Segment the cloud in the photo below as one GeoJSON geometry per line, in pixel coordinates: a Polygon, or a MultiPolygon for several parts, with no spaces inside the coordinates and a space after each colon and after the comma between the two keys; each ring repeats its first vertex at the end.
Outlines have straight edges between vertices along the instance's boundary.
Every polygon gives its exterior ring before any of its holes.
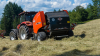
{"type": "Polygon", "coordinates": [[[81,6],[83,6],[85,9],[89,3],[82,3],[81,6]]]}
{"type": "Polygon", "coordinates": [[[1,20],[2,14],[1,16],[0,14],[0,22],[1,20]]]}
{"type": "Polygon", "coordinates": [[[7,1],[5,0],[2,1],[0,0],[0,21],[2,16],[3,10],[4,8],[7,3],[7,1]]]}
{"type": "MultiPolygon", "coordinates": [[[[24,11],[45,11],[45,12],[49,11],[53,11],[55,8],[57,10],[62,9],[71,10],[75,8],[76,6],[80,5],[86,8],[88,4],[88,3],[83,2],[87,0],[74,0],[74,2],[73,4],[71,0],[4,0],[2,1],[0,0],[0,11],[3,11],[3,9],[8,2],[15,2],[16,3],[23,8],[24,11]]],[[[0,12],[0,16],[1,14],[3,12],[0,12]]],[[[1,19],[1,15],[0,17],[1,19]]]]}
{"type": "Polygon", "coordinates": [[[1,9],[0,10],[3,10],[4,7],[7,3],[5,0],[4,1],[0,1],[0,8],[3,8],[1,9]]]}
{"type": "Polygon", "coordinates": [[[23,5],[25,6],[24,9],[25,11],[29,10],[28,11],[32,10],[39,11],[39,10],[46,11],[53,11],[54,9],[58,9],[56,10],[60,9],[65,8],[69,6],[71,6],[71,1],[67,0],[37,0],[39,1],[35,0],[30,0],[30,2],[29,2],[26,0],[24,1],[22,0],[23,5]]]}
{"type": "Polygon", "coordinates": [[[85,9],[89,3],[82,3],[87,0],[74,0],[73,6],[75,7],[80,5],[84,7],[85,9]]]}

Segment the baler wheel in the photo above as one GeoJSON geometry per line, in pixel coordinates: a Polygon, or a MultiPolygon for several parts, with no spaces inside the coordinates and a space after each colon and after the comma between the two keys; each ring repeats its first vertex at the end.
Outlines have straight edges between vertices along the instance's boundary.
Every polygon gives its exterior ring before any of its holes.
{"type": "Polygon", "coordinates": [[[37,41],[42,41],[46,39],[46,33],[44,32],[38,32],[37,35],[37,41]]]}
{"type": "Polygon", "coordinates": [[[74,34],[72,30],[70,30],[69,29],[68,34],[69,37],[74,36],[74,34]]]}

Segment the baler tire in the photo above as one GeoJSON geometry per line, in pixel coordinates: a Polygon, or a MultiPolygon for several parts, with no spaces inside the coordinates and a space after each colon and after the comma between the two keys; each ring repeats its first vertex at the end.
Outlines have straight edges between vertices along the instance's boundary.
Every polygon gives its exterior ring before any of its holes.
{"type": "Polygon", "coordinates": [[[37,41],[42,41],[46,39],[46,33],[44,32],[38,32],[37,35],[37,41]]]}
{"type": "Polygon", "coordinates": [[[29,39],[29,29],[26,25],[22,25],[19,29],[19,36],[20,40],[24,40],[29,39]]]}
{"type": "Polygon", "coordinates": [[[9,35],[10,36],[10,40],[18,40],[17,36],[17,32],[15,31],[11,31],[9,35]]]}
{"type": "Polygon", "coordinates": [[[72,30],[70,30],[69,29],[68,34],[69,37],[74,36],[74,34],[72,30]]]}

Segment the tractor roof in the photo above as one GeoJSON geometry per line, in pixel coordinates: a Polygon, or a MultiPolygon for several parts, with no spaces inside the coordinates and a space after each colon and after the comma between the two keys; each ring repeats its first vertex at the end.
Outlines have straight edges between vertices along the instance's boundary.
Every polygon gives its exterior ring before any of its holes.
{"type": "Polygon", "coordinates": [[[33,11],[31,12],[22,12],[19,14],[17,15],[21,16],[19,15],[30,14],[36,14],[38,12],[33,11]]]}

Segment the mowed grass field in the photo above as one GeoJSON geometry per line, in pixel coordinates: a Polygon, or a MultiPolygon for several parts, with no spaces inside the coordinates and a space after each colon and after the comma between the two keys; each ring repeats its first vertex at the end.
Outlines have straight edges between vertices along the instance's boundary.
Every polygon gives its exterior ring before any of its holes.
{"type": "Polygon", "coordinates": [[[57,40],[53,38],[52,39],[48,39],[44,41],[39,42],[37,41],[33,41],[29,39],[30,40],[18,40],[10,41],[10,40],[9,36],[5,36],[6,38],[4,39],[0,38],[0,56],[92,56],[92,55],[96,56],[96,55],[100,56],[100,19],[96,19],[98,20],[95,20],[88,22],[84,24],[77,25],[73,31],[74,32],[74,36],[70,37],[71,38],[66,38],[66,37],[59,40],[58,38],[57,40]]]}

